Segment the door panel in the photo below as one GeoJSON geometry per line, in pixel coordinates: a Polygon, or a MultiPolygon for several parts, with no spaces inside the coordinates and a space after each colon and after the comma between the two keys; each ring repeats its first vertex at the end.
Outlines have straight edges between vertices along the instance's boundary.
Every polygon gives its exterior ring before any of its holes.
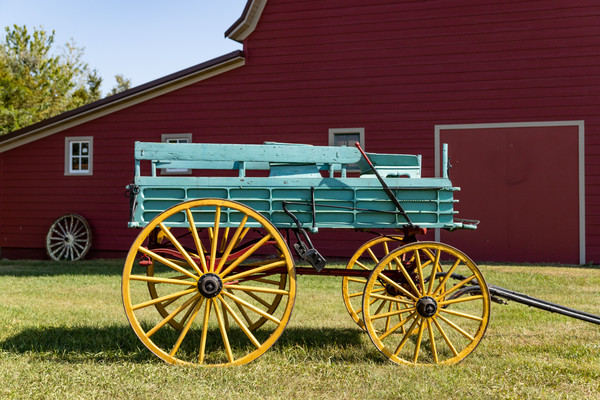
{"type": "Polygon", "coordinates": [[[579,170],[578,153],[579,133],[578,126],[546,126],[542,127],[511,127],[468,129],[440,129],[440,142],[449,144],[450,164],[450,178],[455,186],[462,187],[455,197],[460,201],[454,208],[459,211],[458,217],[481,220],[478,230],[473,231],[441,232],[441,241],[456,246],[478,261],[541,262],[579,263],[579,170]]]}

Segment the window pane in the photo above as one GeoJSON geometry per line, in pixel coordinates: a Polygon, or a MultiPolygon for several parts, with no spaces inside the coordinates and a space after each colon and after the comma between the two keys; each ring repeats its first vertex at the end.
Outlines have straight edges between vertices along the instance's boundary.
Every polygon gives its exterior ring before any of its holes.
{"type": "Polygon", "coordinates": [[[89,143],[87,142],[82,142],[81,145],[81,154],[84,155],[88,155],[89,145],[89,143]]]}
{"type": "Polygon", "coordinates": [[[72,156],[78,156],[80,153],[80,143],[78,142],[72,142],[72,156]]]}
{"type": "Polygon", "coordinates": [[[337,146],[346,146],[350,147],[355,145],[353,144],[357,142],[361,139],[359,133],[339,133],[334,134],[334,145],[337,146]]]}
{"type": "Polygon", "coordinates": [[[80,167],[79,163],[79,159],[75,157],[73,158],[72,159],[72,166],[71,168],[73,172],[79,171],[80,167]]]}
{"type": "Polygon", "coordinates": [[[186,138],[168,138],[166,141],[166,143],[188,143],[188,139],[186,138]]]}
{"type": "Polygon", "coordinates": [[[83,171],[88,171],[89,158],[87,157],[81,157],[80,166],[80,170],[83,171]]]}

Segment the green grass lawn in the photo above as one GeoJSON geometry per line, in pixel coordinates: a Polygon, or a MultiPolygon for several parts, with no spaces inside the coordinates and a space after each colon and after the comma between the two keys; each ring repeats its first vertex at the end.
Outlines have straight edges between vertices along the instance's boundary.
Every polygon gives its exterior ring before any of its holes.
{"type": "MultiPolygon", "coordinates": [[[[409,367],[391,364],[371,343],[369,338],[348,316],[341,297],[341,278],[298,276],[298,293],[292,319],[278,342],[261,357],[245,366],[221,368],[192,368],[167,365],[144,347],[131,330],[121,304],[120,281],[122,261],[98,260],[70,264],[26,261],[0,261],[0,398],[37,399],[279,399],[567,399],[600,398],[600,326],[587,323],[513,303],[506,306],[493,303],[490,323],[486,335],[473,354],[455,366],[409,367]]],[[[600,269],[596,267],[483,265],[481,269],[489,283],[600,315],[600,269]]]]}

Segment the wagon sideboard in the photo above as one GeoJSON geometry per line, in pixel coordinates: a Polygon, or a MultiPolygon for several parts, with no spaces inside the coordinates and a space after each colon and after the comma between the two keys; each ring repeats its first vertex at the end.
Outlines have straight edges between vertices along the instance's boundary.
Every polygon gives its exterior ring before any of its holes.
{"type": "MultiPolygon", "coordinates": [[[[284,210],[284,201],[288,210],[296,215],[304,228],[315,230],[319,228],[399,228],[408,223],[391,201],[357,149],[344,147],[279,144],[252,145],[137,143],[135,147],[136,172],[132,188],[136,194],[129,227],[143,227],[164,210],[184,201],[201,198],[221,198],[240,202],[260,212],[278,228],[294,227],[294,223],[284,210]],[[198,172],[210,175],[210,170],[234,170],[237,176],[198,176],[198,172]],[[150,174],[142,176],[143,163],[150,162],[150,174]],[[188,175],[172,175],[169,171],[186,171],[188,175]],[[263,176],[251,176],[255,171],[266,171],[263,176]],[[357,176],[360,169],[360,176],[349,177],[353,172],[357,176]]],[[[419,227],[453,229],[467,226],[454,218],[454,191],[459,190],[446,178],[421,178],[421,157],[416,155],[370,154],[369,157],[397,198],[412,222],[419,227]]],[[[197,211],[193,216],[197,226],[211,226],[212,212],[197,211]]],[[[222,217],[222,226],[236,226],[244,215],[232,211],[222,217]]],[[[169,226],[187,225],[186,216],[181,212],[166,222],[169,226]]]]}

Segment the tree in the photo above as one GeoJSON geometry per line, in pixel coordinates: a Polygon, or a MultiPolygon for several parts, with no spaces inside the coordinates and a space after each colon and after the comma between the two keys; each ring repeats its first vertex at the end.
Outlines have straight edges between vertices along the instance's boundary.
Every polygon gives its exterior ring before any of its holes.
{"type": "Polygon", "coordinates": [[[108,95],[114,95],[123,91],[127,90],[131,88],[131,81],[120,74],[116,74],[118,75],[115,75],[116,85],[111,90],[108,95]]]}
{"type": "MultiPolygon", "coordinates": [[[[41,27],[30,34],[25,26],[14,25],[12,29],[7,26],[4,41],[0,43],[0,135],[17,130],[34,123],[97,100],[101,98],[101,87],[102,79],[96,70],[90,70],[89,65],[82,60],[84,50],[68,42],[57,54],[53,52],[55,31],[48,33],[41,27]]],[[[122,82],[121,87],[129,86],[129,81],[121,76],[122,82]]],[[[112,90],[120,91],[119,86],[112,90]]]]}

